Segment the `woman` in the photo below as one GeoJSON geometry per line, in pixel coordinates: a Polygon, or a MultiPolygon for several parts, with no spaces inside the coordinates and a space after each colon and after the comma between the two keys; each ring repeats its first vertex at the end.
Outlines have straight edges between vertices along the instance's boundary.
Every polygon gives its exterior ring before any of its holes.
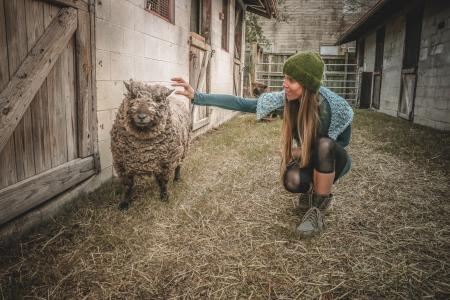
{"type": "Polygon", "coordinates": [[[306,237],[312,236],[322,231],[324,226],[323,213],[328,207],[333,196],[331,190],[334,183],[349,171],[351,164],[351,160],[344,148],[349,144],[353,114],[352,109],[344,99],[324,87],[320,87],[323,74],[324,64],[318,53],[306,52],[293,55],[286,61],[283,67],[284,79],[283,86],[284,92],[265,93],[257,100],[246,99],[230,95],[208,94],[197,92],[181,78],[173,78],[174,86],[182,86],[184,90],[176,92],[194,100],[193,103],[199,105],[215,106],[227,109],[257,113],[257,118],[261,118],[273,111],[284,106],[284,115],[282,127],[282,155],[280,171],[284,186],[289,192],[300,193],[299,205],[301,209],[308,209],[297,229],[300,235],[306,237]]]}

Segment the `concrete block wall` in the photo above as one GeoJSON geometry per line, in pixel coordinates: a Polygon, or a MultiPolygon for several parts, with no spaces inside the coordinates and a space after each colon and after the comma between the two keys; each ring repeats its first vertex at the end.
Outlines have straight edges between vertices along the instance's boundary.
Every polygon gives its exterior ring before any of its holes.
{"type": "Polygon", "coordinates": [[[423,125],[443,130],[450,130],[450,2],[443,0],[437,1],[426,1],[423,18],[420,55],[418,69],[418,76],[414,112],[414,122],[423,125]]]}
{"type": "MultiPolygon", "coordinates": [[[[174,24],[144,10],[144,0],[104,0],[96,2],[96,56],[98,131],[100,157],[102,168],[101,176],[105,179],[109,178],[113,175],[112,158],[110,147],[110,131],[118,108],[122,101],[125,90],[123,81],[131,78],[151,84],[158,83],[169,86],[171,76],[178,75],[189,80],[189,48],[188,41],[190,26],[190,20],[191,0],[175,0],[175,20],[174,24]]],[[[211,62],[212,72],[212,92],[233,93],[233,80],[232,64],[233,52],[220,51],[221,31],[219,13],[222,9],[222,1],[212,0],[213,11],[212,16],[212,45],[216,52],[211,62]]],[[[213,109],[210,125],[204,128],[200,133],[227,120],[236,113],[213,109]]],[[[230,49],[234,49],[234,26],[230,26],[230,49]]],[[[234,24],[234,1],[229,1],[233,3],[230,12],[230,24],[234,24]]]]}
{"type": "Polygon", "coordinates": [[[393,116],[397,116],[399,102],[401,83],[401,77],[405,32],[405,26],[406,22],[404,14],[388,21],[385,26],[386,29],[385,34],[384,49],[383,66],[380,99],[380,107],[379,111],[393,116]]]}

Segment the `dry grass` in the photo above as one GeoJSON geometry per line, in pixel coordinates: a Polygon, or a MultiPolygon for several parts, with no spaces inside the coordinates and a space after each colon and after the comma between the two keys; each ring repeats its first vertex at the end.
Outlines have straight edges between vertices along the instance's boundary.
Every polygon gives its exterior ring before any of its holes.
{"type": "Polygon", "coordinates": [[[121,188],[115,184],[106,184],[96,193],[81,200],[68,216],[62,216],[22,240],[0,249],[0,297],[8,299],[34,298],[47,299],[152,299],[185,298],[294,299],[315,298],[330,299],[355,298],[362,299],[385,298],[450,298],[450,262],[449,177],[448,173],[450,134],[417,127],[379,114],[358,111],[350,151],[354,164],[352,171],[337,184],[335,201],[330,215],[326,217],[327,229],[324,234],[311,240],[300,240],[293,231],[301,218],[294,211],[296,196],[285,192],[278,181],[278,137],[280,122],[256,123],[253,116],[242,116],[195,141],[185,165],[183,182],[170,188],[172,198],[168,204],[159,202],[155,187],[140,181],[132,208],[126,214],[116,210],[121,188]],[[416,137],[421,136],[434,143],[429,147],[416,137]]]}

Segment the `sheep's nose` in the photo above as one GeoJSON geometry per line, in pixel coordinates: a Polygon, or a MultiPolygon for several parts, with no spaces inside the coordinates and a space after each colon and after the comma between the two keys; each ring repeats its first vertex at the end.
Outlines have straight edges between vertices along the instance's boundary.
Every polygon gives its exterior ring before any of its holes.
{"type": "Polygon", "coordinates": [[[146,118],[146,114],[143,113],[139,113],[138,115],[139,119],[143,120],[144,119],[146,118]]]}

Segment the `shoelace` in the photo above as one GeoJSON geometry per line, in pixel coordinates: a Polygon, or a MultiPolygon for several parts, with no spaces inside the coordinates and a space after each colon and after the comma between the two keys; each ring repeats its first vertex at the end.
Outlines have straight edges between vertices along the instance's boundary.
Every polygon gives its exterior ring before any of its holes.
{"type": "Polygon", "coordinates": [[[323,224],[323,217],[321,212],[318,208],[314,207],[311,207],[305,214],[303,218],[302,219],[302,223],[306,221],[309,221],[317,227],[322,226],[319,224],[323,224]]]}

